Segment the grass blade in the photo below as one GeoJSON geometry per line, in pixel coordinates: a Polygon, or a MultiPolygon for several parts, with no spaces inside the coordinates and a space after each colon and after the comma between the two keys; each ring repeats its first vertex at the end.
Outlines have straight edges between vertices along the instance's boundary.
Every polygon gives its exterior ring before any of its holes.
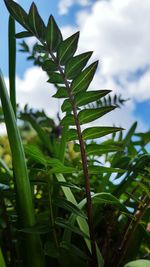
{"type": "MultiPolygon", "coordinates": [[[[0,96],[4,115],[7,131],[9,141],[13,160],[13,165],[16,182],[17,200],[19,215],[19,222],[23,228],[33,226],[35,223],[34,209],[33,207],[31,190],[29,180],[24,152],[19,132],[17,126],[15,116],[7,91],[3,77],[2,73],[0,71],[0,96]]],[[[42,267],[44,266],[40,240],[38,234],[37,236],[29,234],[28,233],[25,237],[26,250],[24,250],[26,263],[26,266],[31,266],[42,267]]]]}

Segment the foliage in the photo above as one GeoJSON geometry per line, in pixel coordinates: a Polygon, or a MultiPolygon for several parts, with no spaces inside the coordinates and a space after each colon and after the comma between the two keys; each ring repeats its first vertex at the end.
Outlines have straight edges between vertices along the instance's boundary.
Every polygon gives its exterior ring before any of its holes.
{"type": "MultiPolygon", "coordinates": [[[[32,56],[33,61],[38,56],[38,63],[47,74],[49,83],[55,84],[57,90],[54,97],[63,99],[61,108],[65,115],[58,125],[42,111],[36,111],[26,106],[23,111],[18,110],[16,114],[16,98],[13,68],[10,68],[11,92],[11,98],[9,99],[2,75],[0,81],[0,95],[2,102],[3,113],[1,117],[5,119],[12,157],[12,166],[1,158],[0,163],[0,176],[1,186],[0,209],[1,213],[0,228],[0,236],[2,252],[0,256],[2,266],[54,266],[75,267],[79,266],[120,267],[130,261],[140,258],[149,259],[149,244],[150,238],[149,227],[150,193],[149,183],[150,171],[150,157],[147,146],[150,141],[150,133],[136,133],[137,122],[133,124],[127,133],[123,134],[123,128],[108,126],[89,126],[90,123],[116,108],[117,98],[105,100],[111,90],[92,90],[88,89],[96,71],[98,63],[97,61],[87,66],[88,61],[92,55],[92,51],[75,55],[78,45],[79,31],[63,41],[62,33],[51,14],[46,27],[34,3],[32,4],[28,14],[15,2],[11,0],[5,0],[6,5],[12,17],[24,27],[25,31],[16,34],[17,39],[35,35],[40,43],[36,44],[36,51],[32,56]],[[23,122],[23,126],[17,127],[15,113],[23,122]]],[[[11,52],[11,48],[9,57],[12,67],[15,56],[15,49],[11,52]]],[[[30,52],[24,41],[23,48],[30,52]]],[[[132,266],[132,262],[125,266],[132,266]]],[[[14,23],[11,18],[10,23],[14,23]]]]}

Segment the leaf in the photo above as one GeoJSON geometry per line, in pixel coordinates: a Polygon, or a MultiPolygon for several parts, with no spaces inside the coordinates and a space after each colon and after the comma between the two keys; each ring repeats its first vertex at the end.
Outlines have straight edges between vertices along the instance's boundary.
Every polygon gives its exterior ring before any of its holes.
{"type": "Polygon", "coordinates": [[[51,97],[60,98],[67,98],[68,97],[68,93],[66,87],[60,87],[58,86],[57,92],[51,97]]]}
{"type": "Polygon", "coordinates": [[[71,173],[75,172],[75,169],[72,167],[64,166],[60,160],[58,159],[53,158],[49,158],[46,160],[47,166],[51,166],[52,167],[51,172],[56,174],[57,173],[71,173]]]}
{"type": "Polygon", "coordinates": [[[24,9],[18,4],[15,2],[11,0],[4,0],[8,10],[14,19],[18,21],[21,25],[27,29],[29,29],[28,26],[28,16],[24,9]]]}
{"type": "Polygon", "coordinates": [[[74,34],[65,40],[61,42],[61,43],[58,48],[57,55],[58,60],[61,65],[65,65],[66,62],[73,56],[77,49],[77,47],[79,36],[79,32],[78,32],[74,34]]]}
{"type": "Polygon", "coordinates": [[[114,168],[102,166],[89,166],[89,172],[90,174],[94,174],[109,173],[123,173],[126,171],[118,168],[114,168]]]}
{"type": "Polygon", "coordinates": [[[91,196],[92,198],[92,203],[95,204],[103,204],[114,205],[119,207],[121,211],[128,213],[129,213],[125,206],[119,201],[116,197],[109,193],[97,193],[91,196]]]}
{"type": "Polygon", "coordinates": [[[73,79],[78,76],[84,67],[85,67],[93,52],[87,52],[82,54],[81,54],[74,57],[69,60],[66,65],[65,70],[65,75],[67,79],[73,79]]]}
{"type": "Polygon", "coordinates": [[[72,224],[67,220],[65,220],[62,218],[58,218],[55,220],[55,224],[65,229],[67,229],[79,235],[88,239],[89,239],[89,236],[83,232],[77,227],[72,224]]]}
{"type": "Polygon", "coordinates": [[[32,227],[24,228],[17,231],[25,233],[38,234],[45,234],[50,232],[50,230],[51,230],[49,225],[47,224],[44,224],[40,225],[36,225],[32,227]]]}
{"type": "Polygon", "coordinates": [[[55,244],[49,241],[47,242],[46,242],[44,246],[44,250],[45,254],[53,258],[58,258],[59,256],[59,248],[58,248],[54,245],[55,244]]]}
{"type": "Polygon", "coordinates": [[[22,114],[21,119],[28,121],[32,126],[33,128],[37,133],[39,137],[43,144],[50,152],[50,154],[52,150],[53,152],[53,147],[51,143],[51,141],[48,134],[46,133],[36,120],[32,114],[28,114],[24,113],[26,114],[22,114]]]}
{"type": "MultiPolygon", "coordinates": [[[[112,144],[114,143],[108,143],[107,145],[101,144],[90,144],[86,145],[86,151],[87,155],[99,155],[99,156],[105,153],[115,152],[118,151],[122,150],[122,146],[120,144],[116,143],[112,144]]],[[[80,151],[80,147],[77,143],[74,148],[76,152],[80,151]]]]}
{"type": "Polygon", "coordinates": [[[132,137],[135,132],[137,126],[137,122],[133,123],[133,124],[126,135],[124,139],[124,145],[130,144],[128,143],[130,142],[132,137]]]}
{"type": "Polygon", "coordinates": [[[68,187],[72,189],[78,190],[79,191],[83,191],[83,189],[69,182],[70,183],[64,182],[57,182],[56,184],[60,186],[67,187],[68,187]]]}
{"type": "Polygon", "coordinates": [[[68,141],[77,140],[78,140],[77,130],[75,129],[69,129],[67,135],[68,141]]]}
{"type": "Polygon", "coordinates": [[[16,36],[15,37],[19,39],[21,38],[32,37],[33,35],[31,32],[27,31],[23,31],[14,35],[16,36]]]}
{"type": "Polygon", "coordinates": [[[46,31],[46,41],[48,48],[50,51],[51,52],[56,52],[59,45],[62,41],[62,35],[60,31],[58,26],[57,25],[53,16],[51,15],[49,18],[49,19],[46,31]]]}
{"type": "Polygon", "coordinates": [[[64,242],[61,242],[60,247],[66,249],[69,253],[78,258],[78,257],[85,260],[89,260],[89,257],[84,253],[83,252],[83,251],[79,249],[79,248],[74,245],[70,243],[66,242],[62,241],[64,242]]]}
{"type": "Polygon", "coordinates": [[[71,175],[74,171],[75,173],[75,169],[71,167],[67,167],[62,165],[62,166],[53,167],[51,170],[52,173],[57,174],[55,173],[69,174],[71,173],[71,175]]]}
{"type": "Polygon", "coordinates": [[[84,130],[83,131],[82,133],[84,141],[85,140],[90,139],[94,139],[99,138],[104,136],[124,129],[116,127],[91,127],[89,128],[88,128],[84,130]]]}
{"type": "Polygon", "coordinates": [[[72,81],[71,88],[74,94],[78,93],[80,91],[86,90],[88,87],[92,80],[98,65],[98,61],[97,61],[93,63],[80,73],[80,75],[72,81]]]}
{"type": "Polygon", "coordinates": [[[78,116],[80,124],[83,124],[88,123],[97,119],[101,117],[111,111],[115,109],[117,107],[115,106],[108,106],[110,107],[106,107],[91,109],[86,109],[79,112],[78,116]]]}
{"type": "Polygon", "coordinates": [[[71,114],[67,115],[61,120],[61,125],[75,125],[74,116],[71,114]]]}
{"type": "Polygon", "coordinates": [[[85,214],[75,205],[71,202],[63,198],[56,198],[53,200],[53,204],[56,206],[64,209],[81,217],[83,218],[87,218],[85,214]]]}
{"type": "Polygon", "coordinates": [[[62,84],[63,82],[63,80],[61,74],[57,73],[53,73],[50,75],[50,79],[46,82],[57,84],[62,84]]]}
{"type": "Polygon", "coordinates": [[[42,152],[37,146],[33,145],[26,145],[24,146],[25,152],[26,156],[27,155],[33,159],[37,162],[38,162],[43,165],[46,166],[46,160],[42,152]]]}
{"type": "Polygon", "coordinates": [[[44,47],[46,46],[40,45],[37,43],[36,42],[33,48],[34,52],[43,53],[47,53],[47,49],[44,47]]]}
{"type": "Polygon", "coordinates": [[[140,259],[141,260],[132,261],[124,265],[124,267],[150,267],[150,260],[146,260],[140,259]]]}
{"type": "MultiPolygon", "coordinates": [[[[79,216],[77,216],[76,219],[80,229],[82,231],[89,236],[89,229],[86,219],[83,218],[79,216]]],[[[69,189],[71,188],[67,188],[62,186],[62,190],[67,200],[74,204],[74,205],[78,205],[76,200],[71,190],[69,189]]],[[[56,177],[58,181],[59,182],[66,182],[65,178],[64,177],[61,173],[57,174],[56,173],[56,177]]],[[[87,246],[90,252],[91,252],[91,245],[89,239],[84,238],[87,246]]],[[[74,213],[73,215],[75,216],[74,213]]]]}
{"type": "Polygon", "coordinates": [[[33,2],[30,8],[28,17],[29,23],[30,26],[32,31],[38,39],[43,40],[41,41],[45,40],[45,25],[42,19],[39,14],[36,6],[33,2]]]}
{"type": "Polygon", "coordinates": [[[51,72],[56,71],[57,71],[57,67],[55,63],[51,60],[50,59],[45,61],[44,62],[42,65],[42,69],[45,71],[50,72],[53,71],[51,72]]]}
{"type": "Polygon", "coordinates": [[[75,95],[75,97],[76,103],[78,107],[80,106],[87,105],[89,103],[93,103],[91,102],[96,101],[98,100],[106,95],[112,91],[110,90],[96,90],[94,91],[82,92],[75,95]]]}
{"type": "MultiPolygon", "coordinates": [[[[75,102],[77,107],[79,107],[87,104],[97,100],[101,98],[110,92],[112,91],[110,90],[96,90],[96,91],[80,92],[75,95],[75,102]]],[[[70,100],[68,99],[66,99],[63,103],[61,108],[62,110],[62,112],[69,111],[71,110],[70,100]]]]}

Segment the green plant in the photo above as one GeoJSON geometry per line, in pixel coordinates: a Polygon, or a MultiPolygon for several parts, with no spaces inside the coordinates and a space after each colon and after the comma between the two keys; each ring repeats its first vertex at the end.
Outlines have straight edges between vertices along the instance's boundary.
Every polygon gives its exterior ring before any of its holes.
{"type": "MultiPolygon", "coordinates": [[[[128,261],[145,256],[145,250],[149,241],[149,234],[146,229],[148,224],[150,199],[149,189],[150,159],[146,146],[150,142],[149,133],[141,134],[135,134],[137,123],[133,124],[128,133],[124,136],[120,127],[104,127],[100,126],[81,128],[86,124],[91,122],[111,111],[116,107],[109,102],[117,103],[117,98],[106,100],[106,96],[111,90],[103,90],[93,91],[88,89],[96,71],[98,61],[86,66],[93,52],[88,52],[78,55],[74,55],[77,49],[79,33],[76,33],[64,40],[54,19],[51,15],[46,27],[34,3],[32,4],[28,14],[15,2],[11,0],[5,0],[6,5],[12,17],[16,20],[25,28],[23,32],[16,34],[17,39],[32,36],[37,37],[41,44],[36,44],[36,51],[39,55],[37,63],[47,72],[49,78],[48,82],[55,84],[57,91],[54,97],[63,99],[62,110],[65,114],[59,125],[55,125],[54,121],[48,118],[44,112],[34,111],[26,106],[24,111],[16,111],[15,88],[15,44],[13,43],[14,50],[10,52],[10,100],[7,94],[5,85],[2,75],[0,81],[0,93],[5,121],[12,154],[14,176],[11,169],[1,159],[0,166],[0,178],[5,183],[2,190],[3,194],[0,205],[5,224],[6,234],[7,246],[2,242],[2,250],[8,266],[19,266],[20,262],[24,266],[86,266],[101,267],[106,266],[119,267],[128,261]],[[27,128],[27,134],[31,131],[30,125],[36,134],[33,140],[29,139],[23,147],[15,117],[15,113],[23,120],[27,128]],[[21,248],[18,232],[22,234],[26,239],[27,263],[24,259],[25,255],[21,248]],[[100,143],[99,138],[109,134],[113,134],[109,139],[100,143]],[[13,239],[17,240],[15,248],[11,249],[13,239]],[[12,215],[15,217],[17,211],[17,221],[12,219],[12,215]],[[110,168],[104,165],[109,162],[110,168]],[[115,184],[120,178],[121,181],[115,184]],[[139,138],[135,141],[135,136],[139,138]],[[16,192],[15,197],[12,192],[16,192]],[[8,240],[8,236],[12,237],[8,240]]],[[[10,19],[11,32],[14,36],[14,20],[10,19]]],[[[20,128],[21,134],[25,137],[25,128],[20,128]]],[[[10,42],[15,41],[12,35],[10,42]]],[[[31,58],[35,60],[35,53],[31,58]]]]}

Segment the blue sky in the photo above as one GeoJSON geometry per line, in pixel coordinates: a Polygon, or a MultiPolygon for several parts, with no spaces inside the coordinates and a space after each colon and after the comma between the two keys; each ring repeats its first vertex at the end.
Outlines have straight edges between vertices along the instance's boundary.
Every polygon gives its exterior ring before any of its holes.
{"type": "MultiPolygon", "coordinates": [[[[150,130],[149,112],[150,108],[150,55],[149,51],[150,43],[150,36],[149,32],[150,18],[149,14],[150,10],[150,0],[88,0],[60,0],[56,1],[50,0],[36,0],[34,1],[38,8],[42,17],[47,21],[50,14],[53,14],[65,37],[69,36],[77,30],[81,30],[79,45],[79,52],[94,50],[93,60],[98,58],[100,61],[99,68],[90,88],[98,89],[103,88],[112,89],[114,93],[122,94],[124,98],[131,98],[123,108],[112,113],[104,117],[100,123],[107,125],[114,124],[127,128],[136,120],[139,122],[139,130],[150,130]]],[[[50,96],[54,93],[54,88],[45,83],[47,78],[45,74],[30,63],[26,61],[26,57],[22,53],[18,52],[17,57],[17,101],[22,105],[28,102],[32,106],[39,108],[45,108],[48,113],[52,116],[56,114],[60,105],[57,100],[52,100],[50,96]]],[[[0,66],[7,80],[7,60],[7,33],[8,13],[2,0],[0,6],[0,47],[1,55],[0,66]]],[[[18,0],[19,4],[27,11],[32,2],[31,0],[18,0]]],[[[30,46],[33,42],[33,39],[27,39],[30,46]]],[[[19,41],[17,41],[17,47],[19,50],[19,41]]],[[[20,28],[17,24],[17,29],[19,32],[20,28]]]]}

